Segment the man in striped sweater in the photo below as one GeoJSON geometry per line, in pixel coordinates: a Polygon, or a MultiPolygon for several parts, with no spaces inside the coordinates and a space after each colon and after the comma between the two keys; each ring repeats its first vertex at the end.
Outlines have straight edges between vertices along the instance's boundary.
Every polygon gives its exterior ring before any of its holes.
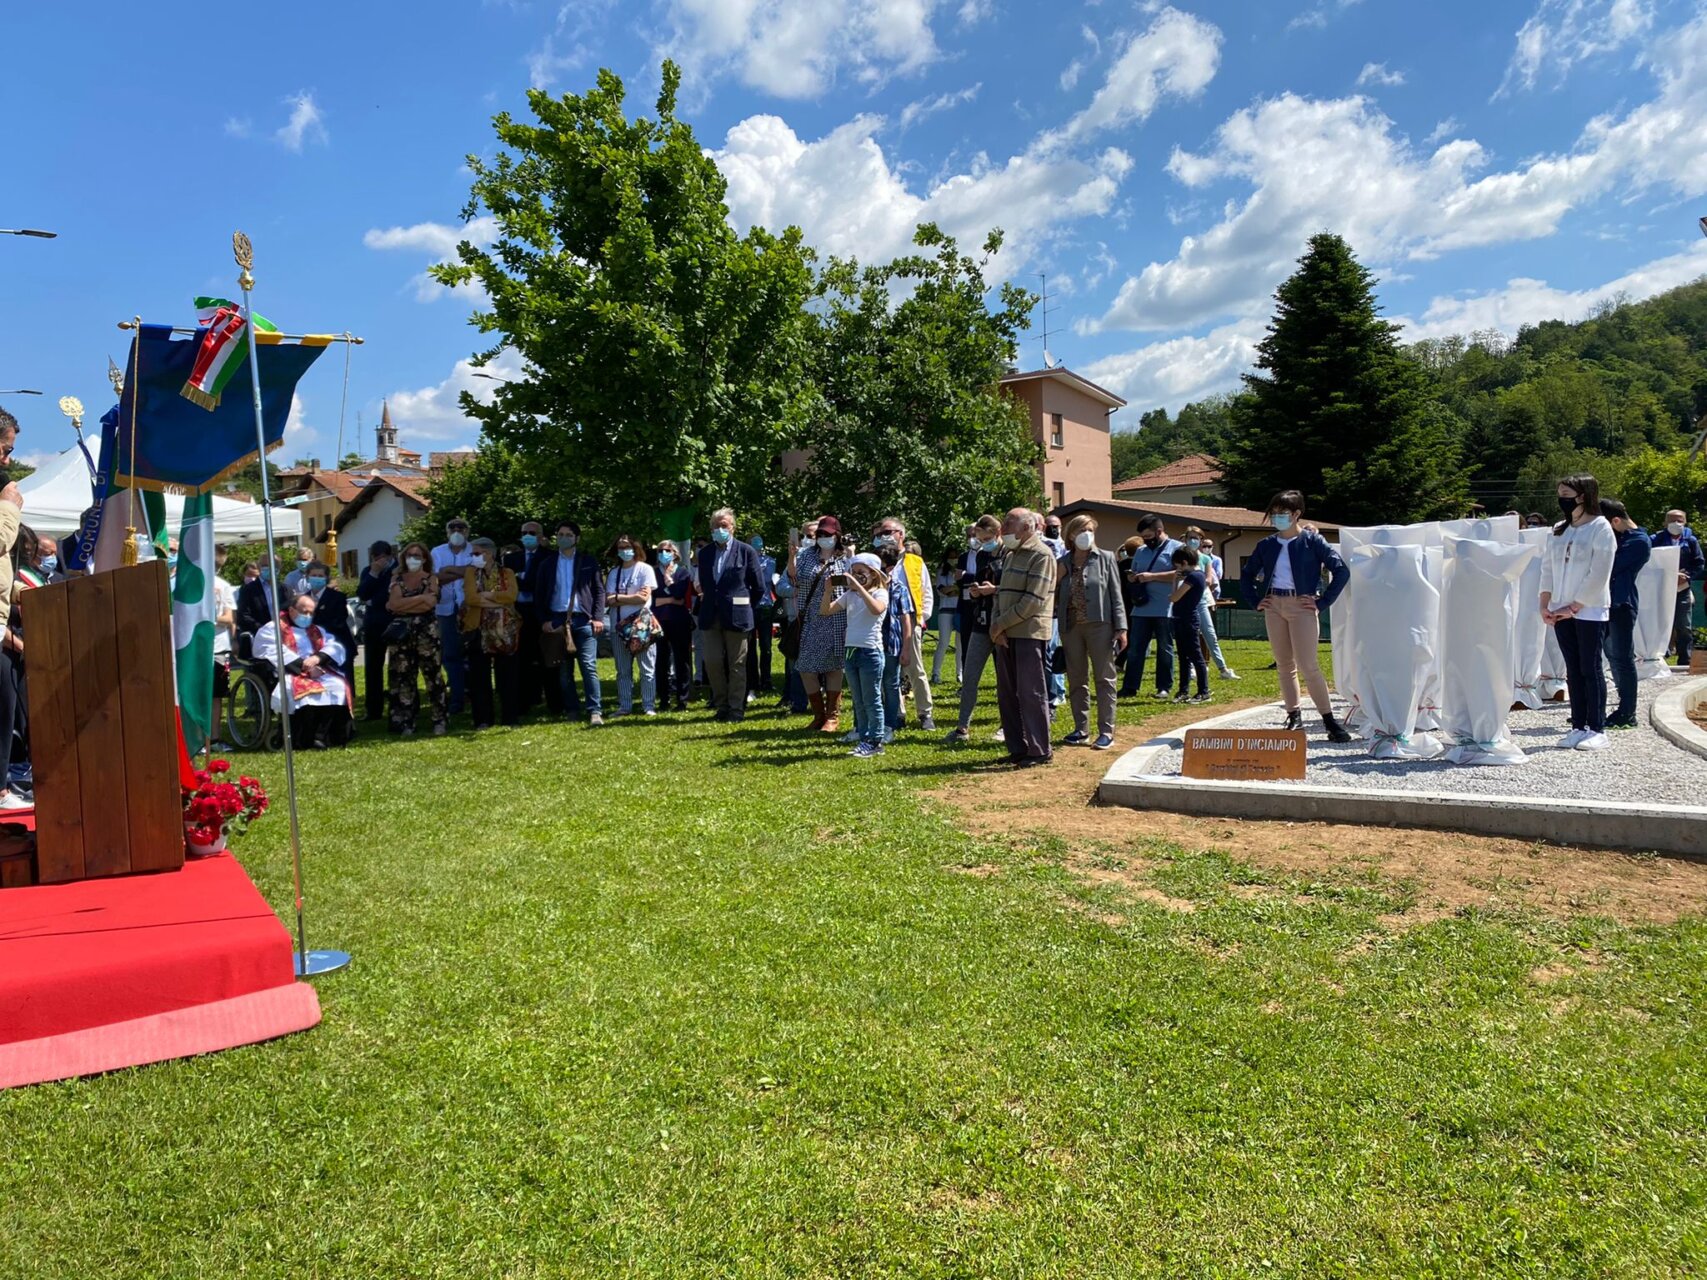
{"type": "Polygon", "coordinates": [[[1016,767],[1031,767],[1051,762],[1047,653],[1052,629],[1057,560],[1041,538],[1042,517],[1021,507],[1009,512],[1002,526],[1002,543],[1008,550],[990,627],[997,678],[998,707],[1010,760],[1016,767]]]}

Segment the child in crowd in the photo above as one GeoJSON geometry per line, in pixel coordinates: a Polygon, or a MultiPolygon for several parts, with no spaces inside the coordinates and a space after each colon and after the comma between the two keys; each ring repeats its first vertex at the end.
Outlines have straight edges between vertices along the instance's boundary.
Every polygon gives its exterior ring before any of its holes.
{"type": "Polygon", "coordinates": [[[1179,685],[1175,701],[1210,702],[1207,672],[1200,635],[1198,613],[1206,591],[1206,576],[1201,566],[1199,552],[1188,546],[1180,546],[1173,554],[1171,561],[1178,579],[1170,597],[1173,635],[1179,662],[1179,685]],[[1192,698],[1189,687],[1193,672],[1196,676],[1197,694],[1192,698]]]}
{"type": "Polygon", "coordinates": [[[818,611],[825,617],[839,611],[846,614],[845,653],[845,679],[861,740],[851,754],[861,759],[883,754],[885,723],[882,696],[882,684],[885,661],[884,623],[889,607],[889,593],[880,560],[869,552],[853,556],[847,575],[834,575],[831,586],[842,589],[840,596],[823,595],[818,611]]]}

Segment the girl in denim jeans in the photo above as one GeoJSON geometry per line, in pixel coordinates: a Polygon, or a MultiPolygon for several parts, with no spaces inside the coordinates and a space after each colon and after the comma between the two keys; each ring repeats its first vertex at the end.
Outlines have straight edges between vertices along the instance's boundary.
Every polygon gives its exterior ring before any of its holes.
{"type": "Polygon", "coordinates": [[[854,556],[848,574],[831,584],[845,589],[839,597],[832,599],[826,592],[818,608],[822,616],[840,611],[846,614],[844,666],[845,679],[860,739],[851,754],[862,759],[882,754],[885,724],[881,690],[885,659],[883,625],[890,598],[880,560],[874,555],[864,553],[854,556]]]}

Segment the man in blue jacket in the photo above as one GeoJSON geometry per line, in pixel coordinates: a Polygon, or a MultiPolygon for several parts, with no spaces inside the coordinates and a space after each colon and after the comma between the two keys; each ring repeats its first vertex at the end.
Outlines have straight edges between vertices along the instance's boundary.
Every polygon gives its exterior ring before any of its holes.
{"type": "Polygon", "coordinates": [[[760,575],[760,555],[751,546],[734,540],[735,517],[731,508],[717,510],[710,520],[711,542],[700,550],[696,565],[700,602],[697,617],[702,644],[702,652],[717,720],[739,722],[744,718],[747,689],[746,657],[749,633],[755,629],[755,609],[767,592],[760,575]]]}
{"type": "Polygon", "coordinates": [[[1639,610],[1637,577],[1651,556],[1650,536],[1630,518],[1623,502],[1602,498],[1599,509],[1615,532],[1616,546],[1610,583],[1611,597],[1610,615],[1603,642],[1603,651],[1610,667],[1617,696],[1617,707],[1606,717],[1605,728],[1627,730],[1636,728],[1637,671],[1634,644],[1634,632],[1639,610]]]}
{"type": "Polygon", "coordinates": [[[1678,589],[1673,626],[1673,649],[1677,656],[1677,665],[1686,668],[1690,665],[1693,651],[1693,622],[1694,600],[1691,583],[1707,576],[1707,561],[1697,536],[1688,526],[1686,513],[1679,508],[1666,512],[1664,528],[1652,538],[1652,547],[1661,548],[1677,545],[1680,549],[1679,570],[1677,580],[1678,589]]]}

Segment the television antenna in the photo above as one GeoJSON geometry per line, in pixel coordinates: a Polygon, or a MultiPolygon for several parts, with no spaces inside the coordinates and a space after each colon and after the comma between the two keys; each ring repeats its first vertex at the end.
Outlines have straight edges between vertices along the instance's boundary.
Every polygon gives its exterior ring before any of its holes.
{"type": "Polygon", "coordinates": [[[1049,322],[1049,302],[1053,296],[1047,290],[1047,272],[1038,273],[1041,284],[1039,299],[1042,309],[1042,331],[1039,337],[1043,347],[1043,365],[1045,369],[1059,367],[1050,349],[1049,340],[1051,333],[1049,322]]]}

